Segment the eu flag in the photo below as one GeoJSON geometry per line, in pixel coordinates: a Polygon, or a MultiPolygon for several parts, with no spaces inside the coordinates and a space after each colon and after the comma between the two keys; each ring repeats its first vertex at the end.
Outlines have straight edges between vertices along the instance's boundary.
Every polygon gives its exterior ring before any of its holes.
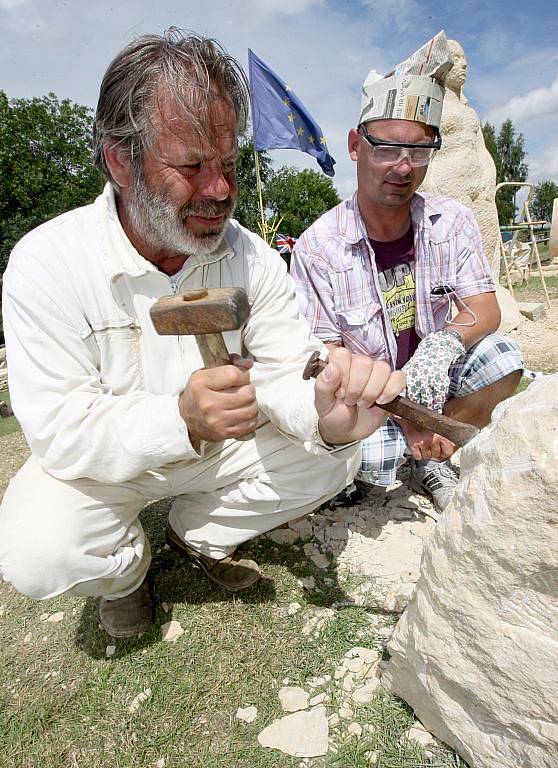
{"type": "Polygon", "coordinates": [[[320,128],[288,85],[283,81],[262,61],[249,48],[248,52],[254,147],[256,151],[281,148],[296,149],[307,153],[315,157],[323,171],[329,176],[334,176],[334,159],[328,152],[325,139],[320,128]]]}

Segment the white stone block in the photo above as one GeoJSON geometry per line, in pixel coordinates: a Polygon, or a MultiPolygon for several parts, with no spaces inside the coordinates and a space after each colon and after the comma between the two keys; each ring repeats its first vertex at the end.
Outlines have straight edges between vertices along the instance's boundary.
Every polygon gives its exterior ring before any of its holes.
{"type": "Polygon", "coordinates": [[[558,374],[537,379],[527,390],[496,407],[491,424],[461,451],[461,481],[432,538],[426,542],[417,589],[397,627],[389,646],[391,658],[381,683],[408,702],[428,730],[459,753],[472,768],[555,768],[558,751],[558,512],[558,374]]]}

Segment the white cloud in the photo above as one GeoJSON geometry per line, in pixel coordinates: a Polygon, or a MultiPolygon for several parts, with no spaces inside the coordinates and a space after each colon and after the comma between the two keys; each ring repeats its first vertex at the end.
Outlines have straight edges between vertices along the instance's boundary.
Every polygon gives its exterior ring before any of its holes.
{"type": "Polygon", "coordinates": [[[550,179],[558,183],[558,140],[554,140],[553,144],[545,144],[538,149],[529,153],[529,181],[536,182],[547,179],[550,179]]]}
{"type": "Polygon", "coordinates": [[[501,26],[496,27],[491,24],[484,29],[481,28],[475,42],[475,46],[477,55],[482,61],[485,66],[496,67],[500,67],[504,64],[509,65],[510,61],[510,50],[515,50],[517,53],[517,42],[510,33],[510,29],[505,29],[501,26]]]}
{"type": "Polygon", "coordinates": [[[287,16],[302,15],[314,6],[324,5],[325,0],[251,0],[249,4],[252,6],[252,13],[256,13],[259,15],[270,17],[275,16],[287,16]]]}
{"type": "MultiPolygon", "coordinates": [[[[403,32],[420,29],[421,21],[425,16],[424,10],[416,0],[363,0],[363,5],[369,8],[372,13],[372,21],[377,20],[378,26],[384,27],[391,27],[394,31],[403,32]]],[[[393,62],[393,67],[394,65],[399,62],[393,62]]]]}
{"type": "Polygon", "coordinates": [[[0,0],[0,11],[9,11],[14,9],[28,4],[29,0],[0,0]]]}
{"type": "Polygon", "coordinates": [[[493,123],[499,123],[509,118],[512,122],[523,123],[536,120],[541,117],[558,116],[558,76],[549,87],[536,88],[521,96],[515,96],[502,106],[489,111],[486,118],[493,123]]]}

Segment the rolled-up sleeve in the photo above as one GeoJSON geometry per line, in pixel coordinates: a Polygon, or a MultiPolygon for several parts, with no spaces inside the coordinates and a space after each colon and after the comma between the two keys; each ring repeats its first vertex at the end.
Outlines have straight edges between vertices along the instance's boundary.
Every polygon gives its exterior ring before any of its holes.
{"type": "Polygon", "coordinates": [[[465,297],[495,291],[495,285],[488,261],[483,251],[480,229],[471,210],[462,207],[462,220],[456,234],[457,257],[456,274],[456,286],[455,290],[458,296],[465,297]]]}

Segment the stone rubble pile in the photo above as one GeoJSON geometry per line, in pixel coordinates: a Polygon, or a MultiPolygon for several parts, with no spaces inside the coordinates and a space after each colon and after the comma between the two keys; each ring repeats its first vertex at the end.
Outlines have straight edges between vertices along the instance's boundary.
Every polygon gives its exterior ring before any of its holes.
{"type": "Polygon", "coordinates": [[[380,651],[366,647],[354,647],[345,654],[331,675],[308,678],[304,687],[286,685],[279,690],[278,695],[283,712],[291,713],[275,720],[259,734],[258,741],[262,746],[277,749],[287,754],[302,757],[316,757],[335,750],[335,742],[341,738],[362,735],[363,727],[352,718],[358,707],[371,701],[379,682],[380,651]],[[334,698],[337,711],[327,717],[326,706],[334,698]],[[329,728],[337,729],[337,739],[330,735],[329,728]]]}
{"type": "Polygon", "coordinates": [[[378,488],[367,488],[362,502],[350,508],[323,508],[301,520],[290,522],[286,528],[273,531],[267,536],[276,543],[293,543],[297,538],[310,540],[303,547],[305,555],[318,569],[325,570],[333,564],[348,596],[355,605],[366,605],[369,597],[373,598],[375,605],[389,612],[401,613],[409,601],[418,577],[424,541],[432,534],[438,516],[429,500],[424,497],[411,493],[404,481],[404,471],[400,480],[385,490],[378,488]],[[350,585],[353,580],[362,583],[350,585]]]}
{"type": "MultiPolygon", "coordinates": [[[[381,651],[375,648],[356,646],[347,651],[332,670],[332,674],[306,679],[304,687],[289,685],[289,679],[284,680],[285,685],[278,692],[279,701],[285,716],[277,718],[257,735],[260,745],[294,756],[309,758],[336,752],[339,744],[348,739],[362,737],[365,732],[372,732],[374,728],[371,724],[359,722],[359,708],[372,701],[380,683],[380,676],[387,662],[381,662],[381,651]],[[333,701],[335,710],[328,716],[326,706],[330,707],[333,701]]],[[[401,740],[414,740],[426,748],[437,742],[416,720],[403,736],[401,740]]],[[[253,722],[256,711],[253,706],[254,717],[249,719],[244,716],[250,708],[238,710],[236,717],[247,722],[253,722]]],[[[375,757],[371,754],[369,758],[373,764],[375,757]]]]}
{"type": "MultiPolygon", "coordinates": [[[[397,482],[386,489],[366,487],[362,502],[350,508],[325,507],[301,519],[268,533],[267,537],[276,544],[292,546],[303,551],[305,559],[317,569],[316,575],[298,579],[299,585],[309,592],[320,589],[320,584],[333,586],[335,579],[317,574],[335,569],[337,580],[344,593],[344,600],[326,607],[312,606],[303,610],[302,636],[318,638],[343,607],[352,605],[369,606],[373,609],[368,615],[369,625],[357,633],[364,645],[351,648],[328,674],[306,680],[304,688],[292,685],[285,679],[279,694],[281,706],[286,715],[273,721],[258,737],[260,744],[294,756],[310,758],[336,752],[338,744],[348,738],[359,738],[373,726],[358,721],[358,708],[371,702],[380,683],[380,673],[385,666],[380,653],[395,629],[390,613],[399,614],[405,609],[419,576],[419,568],[424,542],[434,532],[437,516],[432,505],[426,498],[412,494],[407,487],[404,469],[397,482]]],[[[278,610],[281,616],[292,616],[302,610],[300,603],[291,603],[278,610]]],[[[378,758],[378,754],[369,754],[371,766],[378,758]]],[[[421,727],[417,721],[414,726],[418,734],[421,727]]],[[[408,738],[413,738],[415,732],[410,729],[408,738]]]]}

